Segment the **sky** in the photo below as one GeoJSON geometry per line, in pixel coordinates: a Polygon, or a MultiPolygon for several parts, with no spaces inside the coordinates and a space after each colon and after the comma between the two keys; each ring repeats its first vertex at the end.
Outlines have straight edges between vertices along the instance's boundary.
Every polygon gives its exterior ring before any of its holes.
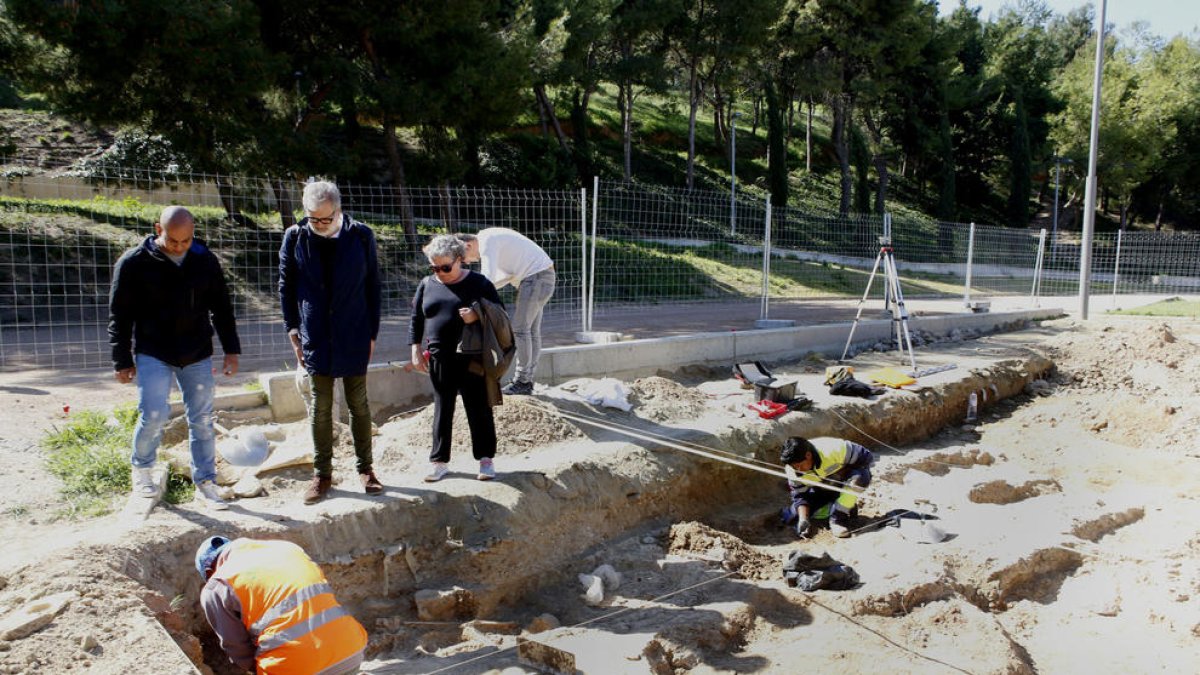
{"type": "MultiPolygon", "coordinates": [[[[1151,32],[1166,40],[1179,34],[1200,36],[1200,3],[1196,0],[1107,0],[1106,23],[1116,27],[1118,33],[1135,21],[1141,20],[1149,22],[1151,32]]],[[[1006,6],[1016,6],[1016,0],[967,0],[968,7],[981,7],[980,18],[986,20],[1006,6]]],[[[1071,10],[1086,4],[1095,4],[1098,12],[1099,2],[1090,3],[1085,0],[1044,0],[1048,8],[1056,14],[1066,14],[1071,10]]],[[[958,6],[958,0],[939,0],[939,12],[944,15],[953,11],[958,6]]]]}

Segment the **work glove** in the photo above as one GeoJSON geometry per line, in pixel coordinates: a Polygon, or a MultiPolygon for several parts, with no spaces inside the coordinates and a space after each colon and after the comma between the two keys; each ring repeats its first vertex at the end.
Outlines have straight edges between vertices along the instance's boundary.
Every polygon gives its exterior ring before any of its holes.
{"type": "Polygon", "coordinates": [[[804,539],[808,539],[813,533],[813,529],[811,524],[808,519],[800,518],[796,524],[796,533],[799,538],[804,539]]]}

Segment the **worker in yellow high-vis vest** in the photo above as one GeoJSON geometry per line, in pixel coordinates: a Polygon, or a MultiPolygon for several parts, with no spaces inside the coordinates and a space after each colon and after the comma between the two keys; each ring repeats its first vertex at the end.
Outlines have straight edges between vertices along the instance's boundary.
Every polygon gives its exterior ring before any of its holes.
{"type": "Polygon", "coordinates": [[[202,609],[227,655],[235,665],[262,675],[343,675],[357,672],[362,662],[367,639],[366,631],[337,601],[322,571],[298,545],[282,540],[227,539],[218,535],[206,539],[196,552],[196,567],[206,582],[201,594],[202,609]]]}
{"type": "Polygon", "coordinates": [[[781,511],[781,518],[786,525],[794,524],[798,536],[805,539],[813,534],[812,521],[828,510],[830,532],[837,537],[849,537],[850,518],[856,507],[858,496],[871,482],[870,466],[874,460],[873,454],[863,446],[847,440],[834,438],[817,438],[810,441],[800,437],[790,437],[783,444],[781,460],[787,475],[791,503],[781,511]],[[850,492],[825,489],[816,484],[822,483],[850,492]]]}

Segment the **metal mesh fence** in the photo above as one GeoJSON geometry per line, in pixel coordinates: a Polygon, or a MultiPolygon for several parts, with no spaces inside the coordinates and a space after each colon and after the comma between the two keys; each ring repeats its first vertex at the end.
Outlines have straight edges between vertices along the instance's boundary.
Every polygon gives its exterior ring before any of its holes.
{"type": "Polygon", "coordinates": [[[685,303],[757,297],[761,286],[761,243],[766,209],[762,203],[740,202],[732,210],[728,193],[701,191],[690,192],[633,184],[600,182],[596,183],[594,304],[596,313],[611,313],[641,308],[648,304],[685,303]]]}
{"type": "MultiPolygon", "coordinates": [[[[837,216],[790,208],[768,209],[765,201],[742,195],[732,204],[728,194],[596,181],[587,191],[393,187],[341,185],[344,210],[376,231],[383,284],[384,319],[375,359],[406,358],[409,304],[416,285],[428,270],[419,249],[432,234],[504,226],[524,233],[544,248],[554,261],[559,285],[548,307],[543,329],[565,331],[590,325],[590,313],[615,317],[631,312],[666,316],[673,305],[696,322],[698,304],[718,313],[733,305],[759,307],[765,319],[772,303],[825,298],[860,298],[867,286],[888,221],[903,293],[910,297],[1030,295],[1038,284],[1038,295],[1078,294],[1080,250],[1079,233],[1063,232],[1042,247],[1041,231],[868,215],[837,216]]],[[[113,267],[121,253],[152,233],[159,210],[169,204],[187,205],[197,217],[197,233],[221,259],[232,290],[245,361],[286,368],[290,354],[276,298],[278,252],[284,228],[300,216],[300,185],[265,179],[93,168],[91,176],[0,176],[0,369],[27,367],[102,367],[110,364],[106,330],[108,292],[113,267]]],[[[1100,233],[1093,241],[1092,293],[1178,294],[1200,292],[1200,237],[1170,233],[1100,233]]],[[[872,297],[884,297],[882,278],[872,288],[872,297]]],[[[514,300],[510,287],[500,292],[507,303],[514,300]]]]}
{"type": "MultiPolygon", "coordinates": [[[[0,368],[32,367],[79,368],[107,366],[111,363],[106,331],[108,291],[114,265],[123,252],[151,234],[160,209],[169,204],[187,205],[196,215],[198,236],[220,257],[231,290],[245,362],[286,367],[291,351],[282,327],[277,297],[278,255],[284,231],[280,203],[293,219],[299,216],[300,185],[285,186],[260,179],[152,173],[123,174],[115,170],[94,182],[73,177],[0,179],[0,368]]],[[[344,212],[372,227],[377,237],[383,290],[383,325],[376,349],[377,358],[406,357],[409,308],[415,285],[429,272],[420,248],[431,235],[451,230],[470,232],[489,226],[505,226],[521,232],[540,244],[555,261],[559,287],[546,310],[544,325],[550,328],[578,324],[582,309],[583,194],[577,191],[440,188],[394,189],[389,187],[341,185],[344,212]]],[[[501,297],[511,304],[515,289],[501,289],[501,297]]]]}

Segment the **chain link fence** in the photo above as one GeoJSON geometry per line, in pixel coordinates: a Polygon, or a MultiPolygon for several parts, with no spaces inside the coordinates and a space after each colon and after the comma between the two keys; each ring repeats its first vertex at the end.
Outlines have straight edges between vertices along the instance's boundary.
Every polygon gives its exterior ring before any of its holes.
{"type": "MultiPolygon", "coordinates": [[[[795,208],[769,208],[765,201],[744,196],[732,203],[729,194],[595,180],[588,190],[531,190],[341,185],[344,211],[373,227],[379,244],[384,316],[376,359],[406,358],[409,304],[416,285],[428,270],[419,248],[434,234],[503,225],[531,237],[554,259],[559,284],[543,322],[545,331],[588,330],[596,314],[618,322],[623,314],[667,315],[672,307],[691,317],[747,304],[761,308],[761,319],[797,300],[861,298],[871,282],[871,297],[883,298],[884,279],[871,277],[886,242],[894,254],[903,294],[913,298],[963,297],[969,301],[1004,295],[1072,295],[1078,293],[1080,246],[1078,233],[1064,232],[1053,242],[1041,231],[874,215],[841,216],[795,208]]],[[[0,175],[0,369],[105,367],[111,364],[106,331],[108,289],[118,256],[150,234],[160,209],[169,204],[186,205],[197,217],[197,233],[221,259],[231,286],[246,363],[287,368],[291,351],[282,328],[276,293],[278,254],[284,228],[300,217],[300,185],[267,179],[156,172],[92,166],[88,176],[0,175]]],[[[1200,292],[1200,237],[1174,233],[1126,232],[1097,234],[1093,244],[1092,293],[1184,294],[1200,292]]],[[[512,288],[501,290],[506,303],[514,301],[512,288]]]]}
{"type": "MultiPolygon", "coordinates": [[[[108,293],[114,267],[121,254],[151,234],[160,209],[169,204],[186,205],[196,216],[197,234],[221,260],[231,291],[245,363],[286,368],[292,354],[282,323],[277,297],[278,255],[285,229],[280,204],[296,219],[301,186],[284,187],[264,180],[194,175],[124,174],[115,171],[94,182],[71,176],[0,178],[0,369],[33,367],[84,368],[111,365],[107,334],[108,293]]],[[[552,329],[578,325],[581,319],[584,196],[582,191],[367,187],[342,185],[343,211],[372,227],[377,237],[383,292],[383,322],[376,350],[380,358],[406,358],[411,297],[429,267],[419,248],[433,235],[450,231],[473,232],[488,226],[506,226],[532,237],[555,261],[559,288],[546,310],[544,326],[552,329]]],[[[511,304],[515,290],[502,288],[501,297],[511,304]]]]}

